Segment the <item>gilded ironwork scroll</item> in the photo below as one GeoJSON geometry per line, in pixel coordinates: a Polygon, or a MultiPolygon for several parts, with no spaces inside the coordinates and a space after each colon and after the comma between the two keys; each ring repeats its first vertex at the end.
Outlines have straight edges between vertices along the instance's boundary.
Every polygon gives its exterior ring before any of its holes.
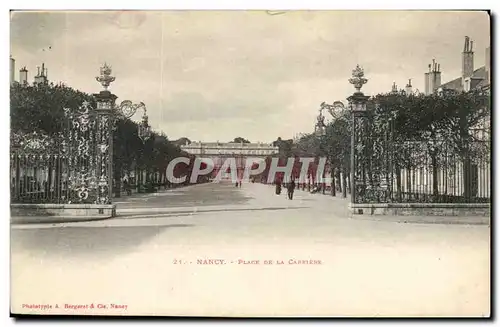
{"type": "Polygon", "coordinates": [[[96,117],[95,112],[90,103],[85,100],[78,110],[72,111],[69,109],[65,109],[65,114],[68,121],[66,143],[64,149],[65,154],[68,158],[68,165],[63,170],[63,174],[68,174],[68,197],[65,202],[68,203],[96,203],[97,199],[96,152],[96,117]]]}
{"type": "Polygon", "coordinates": [[[97,144],[96,148],[97,150],[97,164],[96,169],[98,177],[98,186],[96,203],[101,204],[107,204],[111,203],[110,192],[112,185],[111,176],[112,154],[112,134],[113,120],[110,114],[100,112],[98,115],[97,144]]]}

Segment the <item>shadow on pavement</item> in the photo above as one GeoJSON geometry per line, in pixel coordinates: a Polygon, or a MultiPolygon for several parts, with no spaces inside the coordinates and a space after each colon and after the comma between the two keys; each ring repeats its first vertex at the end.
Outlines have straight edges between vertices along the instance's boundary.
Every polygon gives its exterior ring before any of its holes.
{"type": "Polygon", "coordinates": [[[111,219],[110,217],[87,218],[86,216],[79,217],[72,216],[68,217],[60,216],[47,216],[37,217],[23,216],[21,217],[11,217],[11,225],[17,225],[46,224],[75,223],[82,222],[95,221],[99,221],[111,219]]]}
{"type": "Polygon", "coordinates": [[[15,229],[11,230],[11,252],[15,253],[18,251],[29,251],[43,259],[43,256],[47,256],[76,259],[89,257],[93,258],[106,259],[128,253],[139,245],[148,241],[160,234],[170,229],[192,227],[196,225],[190,224],[170,224],[172,225],[148,226],[132,226],[102,227],[98,228],[94,227],[72,227],[25,229],[15,229]]]}
{"type": "Polygon", "coordinates": [[[206,206],[223,205],[237,205],[246,204],[254,198],[245,196],[241,189],[237,188],[232,184],[228,183],[208,183],[204,184],[194,185],[184,188],[168,190],[161,190],[155,193],[150,193],[146,194],[142,193],[128,197],[114,199],[119,202],[117,205],[117,211],[121,208],[136,207],[166,207],[206,206]]]}
{"type": "Polygon", "coordinates": [[[298,206],[296,207],[276,207],[254,208],[234,208],[212,209],[193,209],[185,210],[174,212],[168,211],[167,207],[165,211],[160,210],[156,212],[138,213],[119,213],[114,219],[120,219],[139,218],[143,216],[148,217],[153,217],[158,216],[158,218],[172,217],[187,216],[191,216],[194,214],[206,213],[217,212],[230,212],[253,211],[266,211],[289,210],[311,208],[307,206],[298,206]]]}

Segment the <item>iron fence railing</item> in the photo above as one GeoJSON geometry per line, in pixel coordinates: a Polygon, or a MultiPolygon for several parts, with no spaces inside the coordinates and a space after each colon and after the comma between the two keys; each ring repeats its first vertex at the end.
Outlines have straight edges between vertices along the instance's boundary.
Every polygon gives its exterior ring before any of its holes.
{"type": "Polygon", "coordinates": [[[358,202],[378,203],[397,202],[460,203],[485,203],[490,201],[491,195],[491,178],[490,145],[489,141],[471,141],[459,151],[445,143],[431,146],[427,143],[421,142],[392,143],[386,142],[379,146],[383,151],[378,150],[371,151],[374,147],[370,140],[367,144],[368,151],[364,151],[364,156],[360,158],[362,167],[356,181],[360,192],[358,202]]]}
{"type": "Polygon", "coordinates": [[[72,198],[77,197],[77,190],[70,187],[70,177],[68,173],[68,158],[66,157],[54,154],[40,155],[21,154],[15,152],[11,153],[10,168],[10,173],[11,203],[70,203],[72,198]]]}
{"type": "MultiPolygon", "coordinates": [[[[89,170],[88,176],[82,181],[80,171],[74,167],[86,166],[86,162],[79,162],[79,165],[75,165],[75,160],[80,161],[85,159],[81,157],[70,157],[61,154],[54,148],[52,154],[31,154],[13,149],[10,158],[10,195],[12,204],[50,204],[89,203],[93,198],[95,202],[96,190],[88,185],[96,181],[94,170],[89,170]],[[90,193],[82,197],[82,185],[86,186],[85,191],[90,193]]],[[[133,193],[143,193],[154,192],[162,189],[181,187],[190,184],[188,177],[177,177],[172,180],[167,180],[166,175],[160,173],[153,168],[138,169],[132,174],[124,172],[120,175],[120,181],[113,180],[114,186],[119,182],[122,195],[129,195],[133,193]]]]}

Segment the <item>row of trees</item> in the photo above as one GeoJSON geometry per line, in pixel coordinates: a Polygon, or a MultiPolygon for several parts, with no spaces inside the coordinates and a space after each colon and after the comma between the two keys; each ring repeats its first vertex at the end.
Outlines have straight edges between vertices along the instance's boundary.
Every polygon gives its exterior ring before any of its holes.
{"type": "MultiPolygon", "coordinates": [[[[463,168],[461,172],[464,197],[476,196],[474,177],[475,166],[482,161],[489,161],[490,148],[489,125],[491,105],[489,91],[473,90],[469,92],[448,92],[430,95],[408,95],[397,93],[380,94],[370,98],[367,104],[367,117],[362,130],[365,141],[361,143],[359,159],[366,168],[367,183],[376,186],[377,181],[373,176],[396,176],[397,198],[401,197],[403,180],[401,172],[426,166],[433,176],[432,194],[439,195],[437,176],[442,168],[459,161],[463,168]],[[476,133],[479,128],[484,133],[476,133]],[[451,156],[457,160],[448,160],[451,156]]],[[[53,138],[63,133],[67,123],[63,108],[77,110],[85,100],[95,105],[94,97],[61,84],[43,84],[28,86],[14,84],[11,88],[11,133],[29,133],[35,131],[53,138]]],[[[132,172],[137,176],[145,175],[145,181],[141,177],[138,182],[153,187],[153,183],[168,183],[164,173],[168,164],[174,157],[187,156],[193,161],[194,157],[184,153],[162,133],[153,133],[150,139],[144,142],[138,137],[138,125],[129,119],[117,120],[114,144],[115,184],[119,186],[121,177],[132,172]]],[[[282,159],[291,157],[316,156],[326,156],[337,186],[331,189],[334,194],[337,188],[345,194],[345,185],[351,185],[345,179],[350,174],[351,128],[351,112],[343,112],[329,123],[324,137],[308,133],[297,140],[285,140],[278,138],[273,144],[279,147],[282,159]]],[[[177,176],[189,176],[192,166],[177,165],[177,176]]],[[[232,142],[239,143],[250,143],[245,138],[237,137],[232,142]]],[[[405,188],[411,188],[412,181],[406,173],[405,188]]],[[[295,171],[300,171],[300,165],[297,160],[295,171]]]]}
{"type": "MultiPolygon", "coordinates": [[[[448,91],[440,94],[409,96],[398,94],[379,95],[370,100],[370,104],[368,133],[377,136],[367,142],[368,149],[364,152],[367,157],[370,169],[385,173],[389,167],[385,167],[377,150],[384,147],[384,136],[389,137],[390,145],[390,154],[397,185],[399,198],[401,191],[401,169],[414,170],[419,167],[424,167],[431,171],[432,177],[432,194],[435,198],[440,194],[438,184],[440,171],[452,169],[459,163],[461,167],[461,183],[463,187],[463,197],[469,199],[477,195],[477,175],[478,166],[489,162],[490,146],[489,134],[490,106],[489,92],[480,89],[476,89],[468,92],[458,92],[448,91]]],[[[411,180],[408,173],[406,185],[411,188],[411,180]]]]}
{"type": "MultiPolygon", "coordinates": [[[[432,173],[432,194],[438,197],[438,176],[443,169],[447,169],[459,162],[463,168],[461,172],[461,183],[463,187],[463,197],[468,198],[477,196],[477,184],[473,173],[478,164],[489,162],[490,146],[490,99],[489,92],[482,90],[473,90],[469,92],[448,92],[430,95],[407,95],[400,93],[379,94],[368,99],[365,123],[360,128],[363,141],[358,144],[358,160],[364,164],[367,179],[365,183],[373,187],[378,183],[372,176],[378,176],[387,180],[392,176],[396,175],[397,195],[401,201],[402,187],[402,170],[408,171],[423,167],[432,173]]],[[[274,143],[280,147],[280,157],[302,156],[326,156],[337,186],[332,188],[332,193],[340,189],[345,196],[346,192],[344,185],[349,185],[350,166],[352,123],[351,113],[347,111],[340,114],[326,126],[325,135],[321,137],[314,134],[307,134],[292,142],[279,139],[274,143]]],[[[406,174],[405,188],[411,188],[410,174],[406,174]]]]}

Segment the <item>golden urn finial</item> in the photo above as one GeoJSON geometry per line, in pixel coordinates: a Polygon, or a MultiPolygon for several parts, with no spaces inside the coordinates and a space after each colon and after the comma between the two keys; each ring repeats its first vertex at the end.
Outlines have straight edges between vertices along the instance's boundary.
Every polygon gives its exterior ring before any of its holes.
{"type": "Polygon", "coordinates": [[[367,83],[368,81],[364,76],[364,70],[358,64],[355,69],[352,72],[352,78],[349,79],[349,83],[353,84],[358,93],[359,92],[363,85],[367,83]]]}
{"type": "Polygon", "coordinates": [[[112,82],[115,81],[115,77],[111,76],[112,71],[111,66],[110,67],[107,63],[103,63],[105,64],[100,68],[100,76],[96,77],[96,79],[103,87],[106,91],[112,82]]]}

